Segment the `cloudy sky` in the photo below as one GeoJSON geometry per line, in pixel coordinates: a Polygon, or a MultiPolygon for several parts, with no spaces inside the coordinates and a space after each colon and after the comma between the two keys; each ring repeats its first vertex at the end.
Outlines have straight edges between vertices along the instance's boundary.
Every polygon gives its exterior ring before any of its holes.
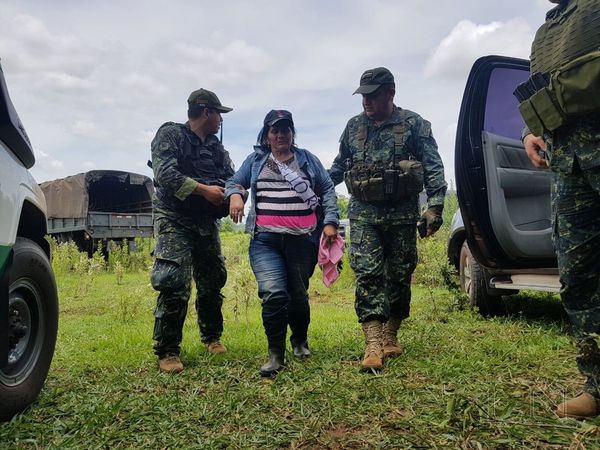
{"type": "Polygon", "coordinates": [[[93,169],[118,169],[151,175],[146,165],[150,143],[158,127],[166,121],[185,122],[187,95],[200,86],[215,91],[224,105],[234,107],[234,111],[224,116],[224,143],[238,167],[249,152],[268,109],[292,110],[298,131],[297,143],[317,154],[328,168],[337,153],[339,137],[347,120],[361,111],[360,96],[351,96],[364,69],[385,65],[396,75],[396,105],[415,111],[431,122],[446,168],[446,180],[453,182],[454,135],[460,102],[469,67],[478,56],[493,54],[528,57],[532,38],[551,5],[547,0],[417,0],[247,1],[163,0],[107,1],[75,0],[0,0],[0,58],[11,96],[35,148],[37,161],[33,172],[39,182],[93,169]]]}

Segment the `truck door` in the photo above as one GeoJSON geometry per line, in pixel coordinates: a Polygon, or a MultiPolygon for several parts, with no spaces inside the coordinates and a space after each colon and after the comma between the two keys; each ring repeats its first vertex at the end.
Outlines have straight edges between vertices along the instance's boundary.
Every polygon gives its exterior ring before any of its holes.
{"type": "Polygon", "coordinates": [[[521,141],[523,124],[513,92],[516,86],[529,77],[529,61],[520,59],[495,56],[487,56],[476,61],[471,69],[465,89],[458,122],[455,151],[455,170],[458,200],[466,231],[468,244],[474,256],[481,265],[490,268],[518,268],[555,267],[556,263],[551,240],[551,219],[550,198],[551,172],[546,169],[536,169],[527,157],[521,141]]]}

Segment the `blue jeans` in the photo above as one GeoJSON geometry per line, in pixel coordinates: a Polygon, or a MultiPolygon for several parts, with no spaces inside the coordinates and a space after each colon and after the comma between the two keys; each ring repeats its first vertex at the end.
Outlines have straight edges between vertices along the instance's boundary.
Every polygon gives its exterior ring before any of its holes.
{"type": "Polygon", "coordinates": [[[251,241],[249,250],[250,262],[258,284],[258,293],[262,303],[262,315],[264,328],[269,343],[281,342],[285,340],[288,324],[292,333],[290,339],[294,345],[304,342],[307,338],[307,332],[310,321],[310,310],[307,289],[317,261],[318,249],[318,244],[315,237],[308,235],[297,236],[293,235],[267,232],[258,232],[251,241]]]}

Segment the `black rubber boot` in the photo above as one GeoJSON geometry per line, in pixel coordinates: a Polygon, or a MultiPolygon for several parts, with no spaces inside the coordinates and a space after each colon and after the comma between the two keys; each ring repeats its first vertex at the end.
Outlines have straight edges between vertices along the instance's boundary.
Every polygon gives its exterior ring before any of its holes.
{"type": "Polygon", "coordinates": [[[309,349],[307,340],[298,343],[292,342],[293,353],[295,357],[302,358],[307,358],[311,356],[311,353],[309,349]]]}
{"type": "Polygon", "coordinates": [[[285,360],[285,341],[281,342],[269,343],[268,354],[268,360],[265,364],[261,366],[260,373],[262,377],[268,377],[272,376],[276,374],[284,368],[285,360]]]}

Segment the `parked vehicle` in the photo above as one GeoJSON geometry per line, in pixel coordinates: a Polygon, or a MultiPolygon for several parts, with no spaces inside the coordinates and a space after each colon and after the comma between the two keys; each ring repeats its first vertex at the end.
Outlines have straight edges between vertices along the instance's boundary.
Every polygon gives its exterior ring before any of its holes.
{"type": "Polygon", "coordinates": [[[7,420],[33,402],[40,392],[47,376],[55,348],[58,322],[58,304],[56,284],[50,263],[50,246],[44,237],[46,233],[46,205],[43,194],[28,170],[35,164],[34,154],[25,130],[9,97],[3,72],[0,65],[0,420],[7,420]]]}
{"type": "Polygon", "coordinates": [[[551,175],[549,169],[535,169],[527,156],[520,138],[523,124],[513,92],[516,86],[530,77],[528,60],[496,56],[487,56],[477,60],[471,69],[464,93],[458,122],[455,151],[455,170],[459,208],[453,220],[448,247],[448,256],[459,272],[462,288],[468,293],[472,305],[478,307],[484,315],[497,310],[501,296],[518,292],[522,289],[558,292],[560,288],[556,259],[551,240],[551,202],[550,197],[551,175]]]}
{"type": "Polygon", "coordinates": [[[48,233],[60,242],[74,241],[80,249],[91,255],[101,244],[104,251],[111,250],[110,242],[128,240],[131,250],[136,237],[151,237],[153,233],[152,210],[152,197],[153,187],[151,178],[136,173],[108,170],[93,170],[64,178],[41,183],[41,188],[46,197],[48,216],[48,233]]]}

